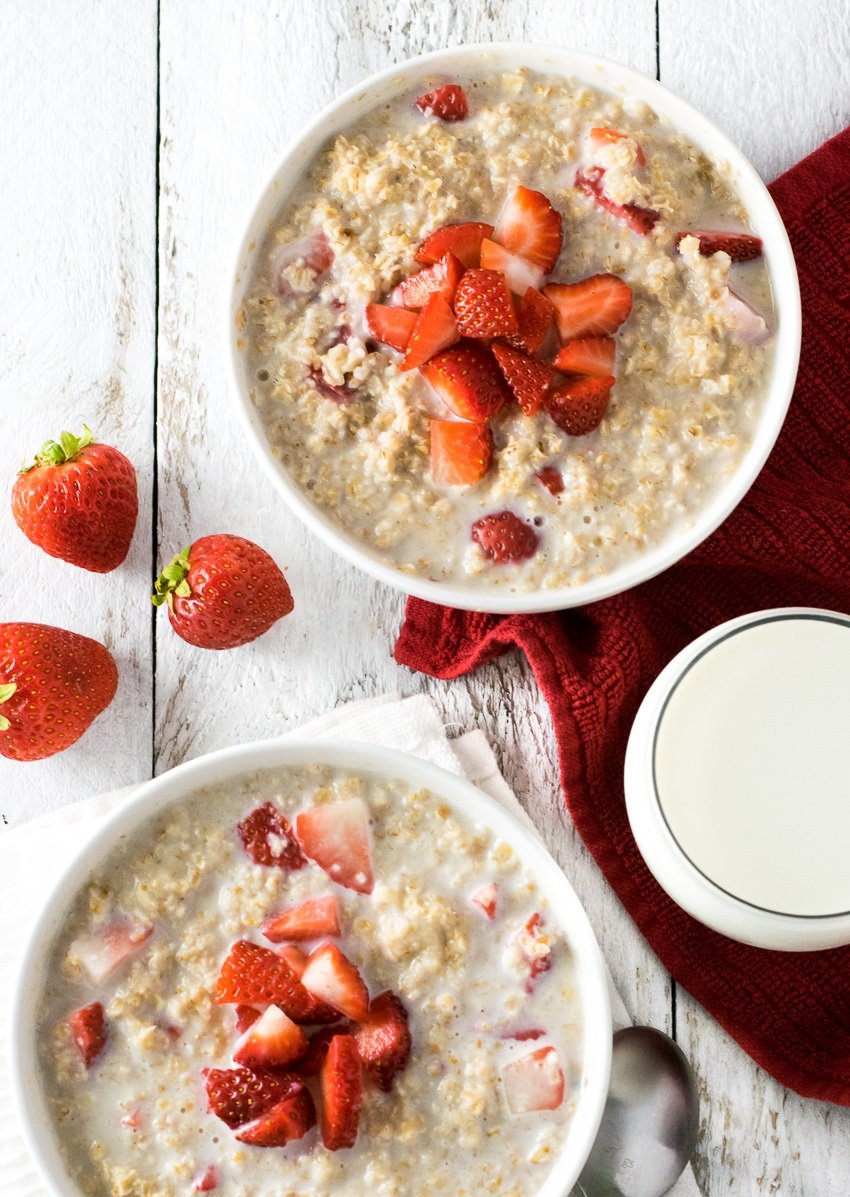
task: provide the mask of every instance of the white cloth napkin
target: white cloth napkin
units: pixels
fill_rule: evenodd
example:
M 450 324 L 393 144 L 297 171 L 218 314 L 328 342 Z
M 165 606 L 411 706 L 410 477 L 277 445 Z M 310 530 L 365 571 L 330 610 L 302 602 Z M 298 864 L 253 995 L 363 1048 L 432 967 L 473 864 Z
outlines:
M 18 1132 L 8 1077 L 7 1020 L 14 975 L 28 925 L 25 913 L 35 917 L 43 902 L 43 879 L 55 873 L 100 826 L 104 818 L 137 787 L 126 787 L 50 813 L 0 835 L 0 994 L 6 995 L 0 1006 L 0 1175 L 4 1191 L 19 1197 L 49 1197 Z M 335 738 L 375 743 L 410 753 L 465 778 L 499 801 L 536 833 L 534 825 L 500 773 L 495 757 L 483 732 L 477 730 L 449 739 L 433 700 L 423 694 L 403 699 L 394 694 L 347 704 L 293 732 L 298 738 Z M 701 1197 L 692 1170 L 688 1167 L 669 1197 Z M 632 1022 L 617 991 L 609 984 L 615 1029 Z

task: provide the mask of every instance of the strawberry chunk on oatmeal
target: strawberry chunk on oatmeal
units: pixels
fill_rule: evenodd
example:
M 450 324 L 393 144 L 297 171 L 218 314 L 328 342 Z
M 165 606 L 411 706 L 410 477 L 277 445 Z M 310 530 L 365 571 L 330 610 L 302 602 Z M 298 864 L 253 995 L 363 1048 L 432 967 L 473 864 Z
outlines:
M 451 122 L 466 120 L 469 111 L 468 100 L 463 87 L 458 84 L 446 84 L 420 96 L 415 103 L 417 108 L 424 113 L 430 113 L 444 121 Z
M 254 810 L 239 823 L 237 830 L 246 853 L 258 865 L 288 869 L 300 869 L 306 863 L 289 823 L 278 809 L 270 802 L 265 802 Z
M 93 984 L 100 985 L 118 973 L 144 946 L 153 934 L 153 927 L 136 924 L 122 916 L 117 916 L 90 933 L 77 939 L 71 946 L 71 955 L 83 968 Z
M 562 1104 L 565 1090 L 565 1081 L 556 1050 L 550 1046 L 538 1049 L 518 1059 L 512 1061 L 502 1069 L 501 1076 L 504 1091 L 511 1114 L 517 1115 L 544 1110 L 554 1110 Z
M 539 538 L 534 529 L 509 510 L 483 516 L 473 524 L 471 535 L 473 541 L 478 544 L 485 556 L 497 564 L 516 563 L 527 559 L 535 553 L 539 545 Z
M 108 1030 L 103 1005 L 99 1002 L 94 1002 L 73 1012 L 68 1016 L 67 1021 L 73 1041 L 86 1069 L 90 1068 L 105 1047 L 108 1035 Z
M 371 852 L 371 840 L 368 810 L 361 800 L 354 798 L 338 803 L 315 807 L 296 816 L 296 834 L 303 851 L 326 871 L 330 877 L 340 885 L 365 894 L 371 893 L 374 886 Z

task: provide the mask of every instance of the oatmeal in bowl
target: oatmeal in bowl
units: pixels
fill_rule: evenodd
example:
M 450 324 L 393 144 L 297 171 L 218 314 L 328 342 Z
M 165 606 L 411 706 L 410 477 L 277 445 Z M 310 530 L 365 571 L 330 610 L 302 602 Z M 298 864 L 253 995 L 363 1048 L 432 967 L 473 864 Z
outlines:
M 257 209 L 239 256 L 230 320 L 236 388 L 250 440 L 281 492 L 313 529 L 360 566 L 412 594 L 461 607 L 519 612 L 577 605 L 627 588 L 679 559 L 718 525 L 745 493 L 772 447 L 791 396 L 799 347 L 799 296 L 788 238 L 765 187 L 737 150 L 704 119 L 657 84 L 611 63 L 528 45 L 442 51 L 384 73 L 333 105 L 288 154 Z
M 592 1145 L 607 1091 L 611 1028 L 604 966 L 586 917 L 564 876 L 536 839 L 493 801 L 467 783 L 413 758 L 360 745 L 320 746 L 289 741 L 226 750 L 158 778 L 110 820 L 59 884 L 34 934 L 21 974 L 14 1017 L 14 1078 L 29 1143 L 54 1191 L 97 1197 L 171 1197 L 218 1190 L 230 1197 L 267 1197 L 308 1192 L 318 1197 L 424 1197 L 432 1191 L 566 1197 Z

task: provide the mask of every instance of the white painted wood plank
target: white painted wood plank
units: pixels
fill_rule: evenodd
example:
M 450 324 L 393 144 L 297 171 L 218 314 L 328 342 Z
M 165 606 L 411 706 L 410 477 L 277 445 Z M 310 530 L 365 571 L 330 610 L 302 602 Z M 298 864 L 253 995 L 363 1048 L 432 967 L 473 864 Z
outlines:
M 0 758 L 0 813 L 14 824 L 57 805 L 149 775 L 151 755 L 150 619 L 146 599 L 151 551 L 152 427 L 156 49 L 155 0 L 138 0 L 133 4 L 56 5 L 49 0 L 7 1 L 0 6 L 2 49 L 0 92 L 3 132 L 0 142 L 0 176 L 4 180 L 0 234 L 0 311 L 0 409 L 2 413 L 0 531 L 0 619 L 53 623 L 102 640 L 116 656 L 120 674 L 119 692 L 111 707 L 75 747 L 43 763 L 19 764 Z M 132 459 L 139 471 L 141 511 L 130 557 L 118 571 L 96 576 L 49 557 L 26 541 L 12 520 L 7 498 L 17 469 L 47 438 L 68 427 L 78 432 L 85 419 L 104 441 L 116 444 Z

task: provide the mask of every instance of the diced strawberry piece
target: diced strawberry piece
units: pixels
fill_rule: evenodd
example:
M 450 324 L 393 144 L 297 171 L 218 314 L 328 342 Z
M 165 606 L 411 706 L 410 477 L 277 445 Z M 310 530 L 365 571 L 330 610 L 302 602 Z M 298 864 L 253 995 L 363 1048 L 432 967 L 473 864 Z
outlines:
M 702 230 L 693 230 L 677 233 L 676 242 L 677 248 L 684 237 L 692 236 L 698 238 L 700 254 L 704 256 L 710 256 L 718 252 L 724 252 L 735 262 L 743 262 L 760 258 L 763 250 L 762 239 L 749 233 Z
M 492 240 L 486 238 L 481 242 L 480 263 L 482 268 L 498 271 L 504 274 L 511 292 L 523 296 L 528 288 L 539 288 L 545 276 L 543 268 L 511 252 L 503 246 Z
M 422 374 L 446 405 L 460 418 L 474 422 L 483 422 L 496 415 L 511 398 L 511 393 L 489 348 L 470 342 L 463 342 L 431 359 L 422 369 Z
M 536 289 L 529 287 L 517 305 L 518 333 L 505 338 L 510 345 L 531 356 L 538 354 L 541 350 L 551 327 L 554 311 L 553 305 L 548 298 Z
M 215 988 L 215 1001 L 220 1004 L 277 1005 L 293 1020 L 304 1021 L 312 1006 L 311 997 L 287 963 L 277 953 L 259 945 L 241 939 L 234 944 L 223 964 Z
M 235 1007 L 237 1033 L 241 1036 L 259 1019 L 263 1011 L 253 1006 L 240 1004 Z
M 365 894 L 371 893 L 374 887 L 371 853 L 371 841 L 368 810 L 362 799 L 354 798 L 315 807 L 296 815 L 296 835 L 304 852 L 330 875 L 332 880 L 343 886 Z
M 250 1068 L 255 1071 L 282 1067 L 299 1058 L 307 1050 L 307 1039 L 302 1029 L 278 1007 L 271 1005 L 241 1036 L 234 1049 L 233 1059 L 236 1064 Z
M 237 831 L 247 854 L 257 865 L 287 869 L 299 869 L 305 865 L 306 861 L 294 837 L 291 826 L 280 810 L 269 801 L 254 810 L 238 824 Z
M 479 269 L 469 269 L 459 282 L 454 299 L 454 309 L 458 330 L 463 336 L 488 339 L 498 336 L 516 334 L 519 328 L 513 302 L 506 278 L 499 271 Z
M 107 923 L 80 937 L 71 944 L 70 953 L 78 958 L 92 983 L 99 986 L 115 974 L 129 960 L 138 953 L 153 933 L 153 927 L 134 924 L 124 916 L 117 916 Z
M 739 343 L 751 346 L 759 346 L 765 344 L 770 338 L 772 334 L 764 318 L 736 293 L 728 287 L 722 299 L 722 304 L 727 324 L 734 339 Z
M 581 169 L 577 170 L 575 178 L 575 186 L 611 215 L 635 232 L 641 235 L 648 235 L 654 228 L 660 217 L 660 213 L 633 203 L 620 204 L 615 202 L 605 193 L 603 184 L 604 170 L 594 166 L 586 172 Z
M 391 1089 L 395 1075 L 405 1067 L 410 1056 L 411 1042 L 407 1012 L 400 998 L 389 989 L 372 1000 L 367 1019 L 354 1033 L 358 1051 L 365 1070 L 385 1092 Z
M 430 113 L 442 120 L 449 122 L 465 120 L 468 114 L 468 100 L 464 90 L 459 84 L 446 84 L 417 98 L 415 105 L 422 113 Z
M 606 127 L 594 127 L 588 131 L 588 141 L 592 150 L 620 141 L 631 136 L 631 135 Z M 635 164 L 640 168 L 644 168 L 646 164 L 646 159 L 640 144 L 636 143 Z
M 307 964 L 308 958 L 305 952 L 294 944 L 286 944 L 277 949 L 278 956 L 284 960 L 291 969 L 295 976 L 300 979 Z
M 554 379 L 554 370 L 550 365 L 527 356 L 510 346 L 497 343 L 493 345 L 493 353 L 505 378 L 519 405 L 527 416 L 533 416 L 542 406 L 546 394 Z
M 464 222 L 443 226 L 426 237 L 415 256 L 415 260 L 426 264 L 436 263 L 448 253 L 452 253 L 466 268 L 479 266 L 482 242 L 484 238 L 489 238 L 493 231 L 493 226 L 482 222 Z
M 633 300 L 631 287 L 617 276 L 610 274 L 598 274 L 572 284 L 549 283 L 544 289 L 545 296 L 554 305 L 556 322 L 560 338 L 564 342 L 579 338 L 613 334 L 630 314 Z
M 365 311 L 366 324 L 370 332 L 380 341 L 401 352 L 405 350 L 417 318 L 414 312 L 402 307 L 371 303 L 367 305 Z
M 308 899 L 296 906 L 285 910 L 267 920 L 262 926 L 262 934 L 274 944 L 290 940 L 300 941 L 314 939 L 326 935 L 337 936 L 341 934 L 337 898 L 333 895 L 326 895 L 318 898 Z
M 536 1050 L 505 1065 L 501 1071 L 504 1092 L 510 1112 L 515 1115 L 524 1113 L 558 1108 L 563 1102 L 565 1087 L 564 1075 L 559 1063 L 556 1050 L 551 1045 Z
M 545 405 L 548 414 L 561 429 L 572 436 L 586 435 L 598 427 L 607 410 L 614 378 L 610 376 L 606 378 L 590 378 L 578 377 L 569 380 L 549 393 Z
M 459 282 L 464 272 L 464 266 L 453 253 L 448 252 L 434 265 L 409 275 L 394 289 L 390 296 L 391 302 L 396 302 L 407 308 L 418 309 L 423 308 L 431 294 L 441 293 L 448 303 L 452 302 Z
M 334 255 L 327 237 L 324 231 L 318 230 L 295 240 L 274 250 L 270 266 L 270 281 L 273 292 L 280 298 L 285 298 L 294 294 L 293 288 L 283 274 L 285 269 L 294 263 L 300 263 L 314 274 L 317 282 L 333 263 Z
M 433 293 L 428 298 L 414 325 L 408 344 L 406 354 L 401 369 L 405 371 L 424 365 L 428 360 L 457 342 L 460 336 L 452 309 L 444 296 L 439 293 Z
M 493 452 L 493 439 L 488 425 L 484 423 L 471 423 L 459 421 L 430 420 L 430 467 L 432 479 L 437 485 L 473 485 L 486 475 L 491 465 Z
M 136 1108 L 121 1118 L 121 1125 L 127 1130 L 134 1131 L 140 1128 L 142 1123 L 142 1118 L 141 1109 Z
M 322 1098 L 321 1133 L 324 1146 L 333 1151 L 352 1147 L 356 1140 L 363 1099 L 362 1066 L 356 1042 L 352 1035 L 343 1034 L 332 1037 L 320 1075 L 320 1083 Z
M 527 992 L 532 992 L 538 977 L 549 970 L 552 964 L 551 946 L 549 938 L 543 929 L 543 920 L 539 912 L 534 912 L 517 936 L 517 942 L 526 967 L 526 978 L 525 987 Z
M 298 1079 L 291 1079 L 291 1087 L 286 1097 L 267 1110 L 254 1121 L 241 1127 L 235 1136 L 238 1141 L 254 1146 L 267 1148 L 284 1146 L 288 1143 L 302 1138 L 316 1123 L 316 1113 L 313 1099 L 308 1089 Z
M 310 1001 L 309 1008 L 296 1021 L 302 1024 L 325 1024 L 338 1022 L 340 1018 L 339 1012 L 331 1006 L 308 993 Z M 294 944 L 287 944 L 282 946 L 277 950 L 277 954 L 287 963 L 296 977 L 300 980 L 308 962 L 308 956 Z
M 302 1076 L 313 1077 L 319 1075 L 331 1041 L 335 1036 L 348 1033 L 354 1029 L 354 1024 L 346 1022 L 338 1022 L 336 1026 L 324 1027 L 314 1033 L 309 1037 L 307 1050 L 303 1056 L 292 1065 L 292 1069 Z
M 71 1013 L 66 1020 L 71 1032 L 73 1040 L 87 1070 L 105 1047 L 108 1035 L 107 1027 L 103 1005 L 99 1002 L 94 1002 Z
M 341 406 L 346 406 L 353 401 L 357 390 L 343 386 L 339 386 L 328 381 L 319 367 L 313 366 L 308 369 L 308 375 L 317 390 L 323 397 L 327 398 Z
M 544 1029 L 538 1027 L 534 1028 L 521 1029 L 505 1033 L 501 1038 L 519 1041 L 535 1041 L 545 1036 L 546 1033 Z
M 491 561 L 498 564 L 516 562 L 530 558 L 537 550 L 539 543 L 539 537 L 532 527 L 508 510 L 487 515 L 479 519 L 472 525 L 471 538 Z
M 193 1189 L 198 1192 L 205 1192 L 214 1191 L 218 1186 L 218 1174 L 215 1165 L 209 1165 L 198 1171 L 193 1180 Z
M 554 365 L 563 372 L 598 377 L 606 377 L 614 374 L 615 342 L 611 337 L 589 337 L 570 341 L 563 347 L 555 358 Z
M 542 486 L 554 496 L 556 496 L 563 492 L 564 488 L 563 476 L 560 470 L 556 467 L 552 465 L 546 465 L 536 472 L 535 476 Z
M 470 901 L 481 909 L 489 920 L 495 919 L 497 909 L 498 887 L 495 883 L 491 883 L 482 887 L 470 896 Z
M 301 1084 L 300 1079 L 286 1073 L 255 1072 L 246 1068 L 230 1069 L 205 1069 L 203 1073 L 209 1109 L 231 1129 L 257 1118 L 269 1108 L 285 1098 L 291 1090 L 294 1082 Z
M 504 246 L 513 253 L 539 266 L 546 274 L 551 271 L 561 251 L 563 240 L 562 217 L 542 193 L 518 186 L 501 212 L 491 239 Z
M 368 991 L 356 966 L 332 943 L 322 945 L 311 954 L 301 979 L 303 985 L 312 995 L 333 1007 L 342 1014 L 357 1021 L 365 1019 L 369 1010 L 369 998 Z

